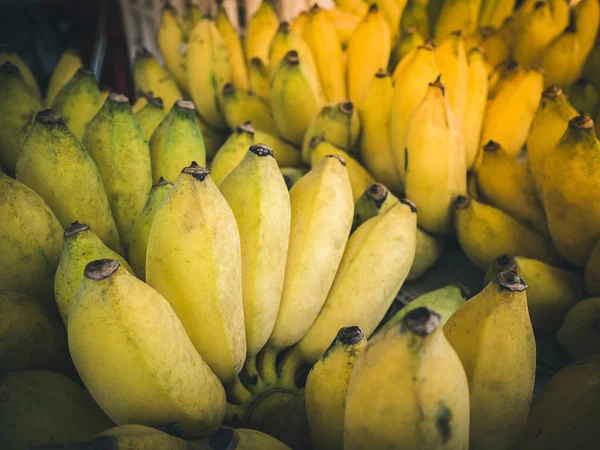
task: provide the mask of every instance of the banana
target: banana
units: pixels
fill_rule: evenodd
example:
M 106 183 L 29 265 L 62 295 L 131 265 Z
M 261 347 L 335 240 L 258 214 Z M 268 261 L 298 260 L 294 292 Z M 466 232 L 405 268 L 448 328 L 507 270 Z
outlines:
M 480 138 L 485 114 L 488 92 L 488 80 L 485 57 L 482 51 L 478 46 L 469 51 L 467 57 L 468 63 L 467 88 L 463 122 L 463 133 L 466 161 L 466 167 L 468 171 L 474 166 L 480 151 Z
M 103 107 L 89 124 L 82 143 L 94 160 L 102 178 L 109 203 L 123 244 L 128 246 L 131 229 L 137 217 L 143 209 L 152 185 L 152 170 L 149 147 L 142 130 L 132 110 L 127 97 L 119 94 L 110 94 Z
M 324 10 L 325 15 L 333 26 L 339 38 L 343 50 L 345 50 L 356 27 L 360 24 L 361 18 L 354 14 L 350 13 L 338 8 Z
M 353 201 L 349 177 L 344 160 L 338 156 L 331 155 L 325 158 L 294 185 L 290 191 L 291 215 L 290 236 L 282 297 L 276 323 L 268 342 L 259 359 L 259 372 L 267 381 L 275 378 L 275 359 L 279 351 L 296 343 L 304 336 L 315 320 L 326 299 L 344 252 L 352 224 L 353 214 Z
M 435 47 L 431 42 L 420 47 L 412 54 L 407 55 L 397 66 L 393 75 L 394 89 L 392 105 L 390 116 L 390 131 L 392 150 L 395 163 L 395 167 L 399 177 L 403 184 L 405 183 L 405 142 L 408 122 L 415 110 L 423 100 L 428 90 L 429 83 L 434 82 L 439 74 L 434 55 Z
M 281 167 L 280 170 L 289 191 L 296 182 L 300 180 L 302 176 L 304 176 L 309 170 L 304 168 L 288 167 Z
M 237 88 L 232 83 L 228 83 L 223 87 L 222 96 L 222 108 L 225 115 L 228 126 L 233 130 L 239 124 L 250 120 L 256 127 L 269 133 L 276 134 L 278 131 L 271 110 L 269 103 L 260 98 L 251 92 L 243 91 Z
M 527 308 L 526 282 L 516 272 L 503 271 L 477 295 L 468 301 L 451 316 L 444 326 L 444 333 L 461 360 L 469 382 L 470 412 L 470 448 L 501 449 L 513 449 L 525 428 L 533 389 L 536 367 L 536 349 L 534 336 Z
M 596 419 L 600 413 L 600 358 L 596 355 L 587 360 L 577 361 L 559 370 L 536 396 L 532 402 L 527 427 L 520 442 L 520 449 L 535 450 L 558 450 L 566 448 L 574 448 L 582 450 L 593 450 L 600 437 Z M 557 410 L 562 413 L 556 415 Z
M 216 431 L 207 439 L 206 446 L 201 447 L 202 449 L 211 450 L 231 449 L 232 450 L 292 450 L 287 445 L 275 438 L 265 433 L 251 429 L 237 429 L 225 427 L 221 427 Z
M 444 86 L 439 79 L 430 84 L 424 99 L 414 112 L 407 126 L 404 161 L 405 195 L 416 203 L 419 209 L 418 221 L 420 228 L 431 233 L 448 233 L 452 226 L 452 204 L 455 198 L 466 193 L 466 173 L 464 145 L 461 132 L 446 99 Z
M 102 106 L 101 98 L 94 74 L 90 70 L 79 68 L 76 73 L 62 89 L 57 96 L 53 104 L 51 109 L 60 116 L 69 129 L 78 140 L 82 141 L 88 125 Z
M 187 64 L 188 70 L 188 80 L 191 97 L 198 111 L 208 124 L 214 128 L 221 130 L 226 128 L 227 124 L 221 104 L 221 94 L 225 84 L 232 81 L 232 70 L 225 41 L 212 19 L 202 18 L 190 34 L 188 46 Z
M 514 21 L 511 16 L 504 20 L 504 25 L 503 25 L 496 29 L 488 29 L 479 45 L 484 51 L 488 65 L 491 69 L 498 67 L 501 63 L 506 63 L 510 60 L 514 38 L 512 27 Z
M 578 111 L 582 111 L 584 113 L 591 114 L 596 111 L 600 102 L 600 95 L 595 85 L 587 79 L 582 77 L 566 89 L 565 93 L 574 109 Z
M 0 65 L 6 62 L 10 62 L 17 67 L 26 84 L 31 90 L 38 101 L 40 103 L 42 99 L 39 86 L 34 75 L 32 73 L 28 66 L 18 54 L 14 52 L 0 49 Z
M 398 64 L 404 57 L 414 52 L 420 46 L 424 45 L 425 41 L 423 37 L 414 25 L 408 25 L 402 29 L 400 36 L 393 49 L 390 56 L 390 61 L 388 65 L 388 70 L 393 73 Z M 365 94 L 365 101 L 368 101 L 368 94 Z
M 164 199 L 171 189 L 173 184 L 162 177 L 153 185 L 144 208 L 135 221 L 132 229 L 130 242 L 128 252 L 129 260 L 132 268 L 137 277 L 143 281 L 146 279 L 146 255 L 148 238 L 153 221 L 156 214 Z
M 596 218 L 600 219 L 600 211 L 595 200 L 600 193 L 594 175 L 600 161 L 593 156 L 600 150 L 600 143 L 596 137 L 592 118 L 584 115 L 571 119 L 565 133 L 554 150 L 547 155 L 544 165 L 543 192 L 543 203 L 547 218 L 551 237 L 559 253 L 569 262 L 579 267 L 584 267 L 593 248 L 600 236 L 600 230 L 596 225 Z
M 335 0 L 334 2 L 337 8 L 341 10 L 355 15 L 362 18 L 366 15 L 369 7 L 369 2 L 365 0 Z
M 311 142 L 313 138 L 320 137 L 328 141 L 333 145 L 353 154 L 356 152 L 356 146 L 359 136 L 360 128 L 359 117 L 356 109 L 353 103 L 349 101 L 345 101 L 337 103 L 331 103 L 324 106 L 312 119 L 304 137 L 302 148 L 302 158 L 305 164 L 310 164 L 311 158 Z
M 533 328 L 550 332 L 557 332 L 566 314 L 583 296 L 583 280 L 580 274 L 564 270 L 534 259 L 505 254 L 497 257 L 489 268 L 485 275 L 484 284 L 489 284 L 498 273 L 508 269 L 518 272 L 520 276 L 527 280 L 528 287 L 527 294 L 527 304 Z
M 182 17 L 182 20 L 187 36 L 195 26 L 202 18 L 203 14 L 198 5 L 194 4 L 192 0 L 186 0 Z
M 398 35 L 400 28 L 400 21 L 407 2 L 406 0 L 373 0 L 369 3 L 376 4 L 380 8 L 389 28 L 392 41 L 394 42 L 398 39 Z
M 0 372 L 41 369 L 64 371 L 69 368 L 70 358 L 68 350 L 65 330 L 56 314 L 55 310 L 34 297 L 9 291 L 0 291 Z
M 523 71 L 516 68 L 511 68 L 505 79 L 501 80 L 495 91 L 494 97 L 489 100 L 486 109 L 482 132 L 481 142 L 486 143 L 491 140 L 498 142 L 507 154 L 514 157 L 520 152 L 527 139 L 529 131 L 543 92 L 543 74 L 538 70 Z
M 257 144 L 250 147 L 241 161 L 218 187 L 230 206 L 235 216 L 240 236 L 242 267 L 242 282 L 247 358 L 254 358 L 266 343 L 275 324 L 283 287 L 290 229 L 290 200 L 287 188 L 271 149 L 263 144 Z
M 250 19 L 247 26 L 245 41 L 245 52 L 247 60 L 257 57 L 264 61 L 269 61 L 269 48 L 279 26 L 279 21 L 273 5 L 272 0 L 263 0 L 254 14 Z
M 582 0 L 571 10 L 573 11 L 576 33 L 582 45 L 582 50 L 585 55 L 589 55 L 591 51 L 595 46 L 595 43 L 598 36 L 598 31 L 600 16 L 600 6 L 597 1 L 589 0 Z
M 105 86 L 102 86 L 99 88 L 100 92 L 100 99 L 101 99 L 100 103 L 103 105 L 104 103 L 108 98 L 111 93 L 111 89 Z
M 211 178 L 218 188 L 224 180 L 236 167 L 244 157 L 250 146 L 255 142 L 254 138 L 255 132 L 250 122 L 246 122 L 237 126 L 232 134 L 218 151 L 213 160 L 211 166 Z
M 570 26 L 568 29 L 551 42 L 543 53 L 540 63 L 545 73 L 545 86 L 555 85 L 562 88 L 566 88 L 573 84 L 581 75 L 587 55 L 582 52 L 582 46 L 574 30 Z
M 95 434 L 113 425 L 85 389 L 77 383 L 64 376 L 54 372 L 43 370 L 30 370 L 0 374 L 0 434 L 3 444 L 12 450 L 26 450 L 50 443 L 86 440 Z
M 348 450 L 371 448 L 408 448 L 417 450 L 468 449 L 469 431 L 469 390 L 465 372 L 457 355 L 444 335 L 438 313 L 423 307 L 409 312 L 399 324 L 373 337 L 360 355 L 355 367 L 348 390 L 344 426 L 344 448 Z
M 192 162 L 189 167 L 185 167 L 156 214 L 149 234 L 146 262 L 146 281 L 167 299 L 179 317 L 197 350 L 223 383 L 231 382 L 241 370 L 246 354 L 242 292 L 240 241 L 234 213 L 210 177 L 209 171 Z M 200 284 L 203 290 L 195 289 Z
M 248 70 L 246 66 L 246 61 L 240 36 L 228 17 L 227 11 L 222 4 L 219 4 L 217 13 L 215 19 L 216 27 L 221 34 L 226 45 L 231 67 L 231 74 L 233 82 L 238 89 L 245 91 L 249 90 L 251 86 L 248 76 Z
M 457 127 L 462 131 L 466 107 L 469 81 L 468 78 L 469 73 L 467 57 L 465 50 L 464 38 L 461 31 L 451 32 L 450 36 L 441 42 L 435 53 L 436 64 L 440 72 L 442 81 L 445 87 L 445 96 L 453 113 Z
M 169 73 L 181 89 L 188 91 L 187 80 L 188 82 L 186 63 L 186 34 L 183 23 L 181 22 L 176 9 L 170 2 L 166 2 L 162 9 L 160 17 L 160 22 L 157 33 L 157 43 Z
M 455 31 L 459 30 L 468 35 L 475 31 L 478 25 L 479 8 L 482 0 L 450 0 L 444 2 L 439 15 L 435 28 L 435 36 L 436 40 L 441 41 L 447 38 Z
M 280 62 L 270 81 L 270 97 L 273 116 L 280 135 L 285 139 L 296 145 L 301 145 L 305 134 L 312 119 L 325 103 L 324 97 L 318 80 L 307 65 L 301 60 L 298 51 L 290 50 Z
M 59 92 L 83 65 L 81 58 L 78 51 L 74 49 L 66 49 L 59 58 L 49 80 L 44 105 L 46 108 L 50 108 Z
M 348 46 L 347 75 L 348 97 L 356 106 L 360 107 L 366 92 L 373 77 L 379 70 L 388 66 L 391 49 L 391 35 L 390 30 L 381 10 L 376 4 L 372 3 L 369 7 L 367 14 L 354 32 Z
M 585 270 L 585 289 L 588 294 L 592 296 L 596 296 L 600 295 L 600 277 L 598 277 L 600 269 L 600 246 L 597 241 L 586 263 Z
M 268 79 L 271 79 L 278 67 L 281 61 L 289 51 L 294 50 L 296 51 L 308 70 L 310 70 L 313 77 L 318 77 L 318 73 L 311 49 L 308 44 L 303 35 L 293 30 L 288 22 L 282 21 L 269 47 L 269 55 L 268 64 L 269 72 Z M 306 29 L 306 25 L 302 32 Z
M 137 97 L 135 101 L 132 106 L 132 111 L 136 114 L 145 106 L 146 106 L 150 97 L 158 100 L 162 104 L 164 110 L 164 105 L 162 101 L 162 98 L 158 97 L 154 97 L 152 93 L 137 92 Z
M 392 153 L 390 131 L 390 120 L 394 90 L 391 77 L 386 71 L 380 70 L 373 79 L 367 91 L 363 102 L 358 110 L 362 131 L 360 136 L 359 153 L 360 160 L 373 175 L 395 193 L 400 193 L 402 189 L 402 183 L 394 166 L 394 161 Z
M 476 170 L 479 190 L 482 195 L 490 204 L 516 219 L 542 235 L 549 236 L 548 227 L 543 209 L 538 199 L 532 177 L 526 160 L 518 160 L 508 156 L 500 146 L 493 141 L 489 141 L 483 148 L 483 155 L 482 162 Z
M 88 225 L 76 221 L 64 231 L 63 248 L 54 279 L 54 293 L 57 307 L 63 322 L 67 326 L 70 309 L 75 299 L 82 280 L 85 267 L 89 262 L 97 259 L 108 258 L 116 260 L 128 271 L 133 274 L 133 270 L 125 260 L 119 255 L 104 245 L 97 235 L 92 231 Z
M 197 123 L 203 138 L 206 157 L 207 161 L 211 160 L 226 140 L 228 136 L 228 134 L 220 130 L 213 129 L 212 127 L 207 124 L 205 119 L 201 117 L 196 109 L 196 115 Z
M 249 90 L 259 98 L 264 101 L 270 103 L 269 80 L 269 68 L 260 59 L 255 57 L 250 60 L 248 64 L 248 68 Z
M 281 139 L 276 135 L 270 134 L 258 129 L 255 132 L 255 142 L 264 144 L 270 147 L 273 151 L 275 157 L 280 167 L 298 167 L 303 166 L 303 164 L 300 151 L 296 147 Z
M 549 264 L 557 264 L 561 261 L 550 241 L 501 211 L 497 209 L 465 196 L 459 196 L 455 202 L 455 228 L 459 244 L 464 252 L 475 265 L 482 271 L 487 270 L 497 256 L 506 253 L 537 259 Z
M 585 299 L 580 301 L 569 311 L 565 317 L 561 327 L 558 331 L 556 337 L 558 341 L 571 355 L 574 359 L 584 359 L 589 358 L 597 354 L 600 347 L 600 334 L 597 328 L 597 323 L 600 316 L 600 298 L 595 297 Z
M 417 236 L 415 256 L 413 263 L 406 279 L 408 281 L 416 280 L 425 274 L 442 256 L 445 245 L 445 240 L 444 236 L 431 234 L 419 228 L 417 230 Z
M 223 419 L 225 410 L 225 394 L 220 382 L 197 352 L 172 308 L 159 293 L 130 274 L 115 260 L 101 259 L 88 263 L 85 269 L 83 282 L 70 311 L 68 326 L 69 349 L 78 372 L 90 393 L 111 419 L 117 424 L 136 423 L 143 425 L 179 430 L 184 436 L 203 436 L 217 428 Z
M 500 28 L 506 18 L 507 18 L 512 14 L 515 7 L 516 0 L 482 0 L 479 13 L 478 23 L 480 27 L 485 27 L 490 26 L 496 28 Z
M 522 66 L 527 69 L 541 63 L 544 52 L 553 40 L 558 37 L 562 30 L 557 25 L 552 16 L 552 12 L 549 5 L 546 1 L 536 1 L 528 12 L 524 12 L 523 16 L 517 25 L 515 32 L 515 38 L 513 51 L 513 55 L 516 61 Z
M 300 35 L 302 34 L 304 26 L 305 26 L 307 21 L 308 21 L 308 11 L 302 11 L 291 21 L 290 26 L 291 29 Z
M 302 36 L 314 58 L 314 62 L 316 66 L 323 91 L 325 97 L 328 102 L 341 102 L 348 98 L 346 90 L 345 69 L 345 64 L 343 60 L 342 45 L 334 26 L 330 22 L 327 17 L 325 12 L 316 4 L 310 9 L 307 22 L 304 26 Z
M 137 112 L 132 109 L 145 137 L 146 141 L 149 142 L 155 130 L 165 117 L 166 115 L 162 99 L 154 97 L 148 96 L 145 105 L 140 108 Z
M 400 24 L 402 29 L 404 30 L 414 26 L 419 36 L 425 41 L 431 38 L 430 18 L 427 9 L 427 4 L 421 0 L 408 0 L 402 14 Z M 424 44 L 423 41 L 419 46 Z M 402 32 L 401 34 L 401 40 L 402 38 Z
M 194 106 L 192 102 L 179 99 L 156 129 L 149 142 L 152 165 L 152 179 L 155 183 L 162 176 L 169 180 L 176 180 L 182 169 L 192 161 L 196 161 L 200 164 L 206 165 L 206 152 L 202 135 L 199 128 Z
M 122 251 L 120 240 L 100 174 L 91 156 L 69 130 L 61 118 L 49 109 L 38 113 L 31 131 L 23 145 L 22 153 L 16 168 L 16 179 L 33 189 L 40 195 L 56 215 L 63 228 L 68 228 L 73 220 L 78 220 L 89 225 L 103 242 L 107 246 L 118 253 Z
M 343 450 L 344 420 L 345 406 L 348 387 L 357 359 L 368 342 L 359 326 L 348 326 L 340 329 L 332 343 L 311 369 L 306 380 L 305 393 L 306 408 L 312 445 L 315 450 Z
M 17 66 L 8 61 L 0 64 L 0 110 L 2 111 L 3 119 L 0 125 L 0 164 L 9 174 L 13 175 L 16 167 L 17 161 L 21 153 L 23 144 L 34 120 L 34 115 L 42 108 L 40 102 L 21 75 Z
M 184 96 L 174 80 L 169 74 L 166 69 L 161 66 L 155 56 L 150 53 L 147 49 L 143 48 L 136 53 L 133 68 L 133 79 L 136 92 L 152 93 L 153 96 L 159 97 L 164 101 L 165 110 L 169 110 L 175 102 Z

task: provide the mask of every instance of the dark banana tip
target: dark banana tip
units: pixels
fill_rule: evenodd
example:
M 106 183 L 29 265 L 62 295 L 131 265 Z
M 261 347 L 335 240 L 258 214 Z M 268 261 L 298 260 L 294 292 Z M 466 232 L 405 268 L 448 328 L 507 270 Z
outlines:
M 203 182 L 210 173 L 208 169 L 201 166 L 195 161 L 192 161 L 191 165 L 186 167 L 182 169 L 182 173 L 189 174 L 193 176 L 196 179 Z
M 234 93 L 236 89 L 233 83 L 229 82 L 223 86 L 223 87 L 222 91 L 223 95 L 230 95 Z
M 494 261 L 494 267 L 497 271 L 501 272 L 507 270 L 517 272 L 517 262 L 515 257 L 508 254 L 504 254 L 497 257 Z
M 370 14 L 377 13 L 379 10 L 379 8 L 377 4 L 375 3 L 371 3 L 369 7 L 368 12 Z
M 479 32 L 483 39 L 486 39 L 496 34 L 497 30 L 492 26 L 484 26 L 479 29 Z
M 344 166 L 346 166 L 346 164 L 345 160 L 341 156 L 334 154 L 329 154 L 324 157 L 326 158 L 332 158 L 336 159 Z
M 521 292 L 526 290 L 528 286 L 524 279 L 514 270 L 506 270 L 501 272 L 497 275 L 496 279 L 500 287 L 504 289 L 508 290 L 512 292 Z
M 239 441 L 239 438 L 235 429 L 225 427 L 221 427 L 210 435 L 208 445 L 210 450 L 233 450 L 236 448 Z
M 0 73 L 19 73 L 19 69 L 16 65 L 9 61 L 6 61 L 0 65 Z
M 324 137 L 320 136 L 316 136 L 312 137 L 309 144 L 310 148 L 314 148 L 315 147 L 321 143 L 325 141 Z
M 249 151 L 260 157 L 264 157 L 269 156 L 274 157 L 274 154 L 272 149 L 268 146 L 264 144 L 260 143 L 250 146 Z
M 195 111 L 195 106 L 193 102 L 189 100 L 182 99 L 178 99 L 176 102 L 176 106 L 179 108 L 186 109 L 191 111 Z
M 129 103 L 129 99 L 124 95 L 116 93 L 110 93 L 108 97 L 109 101 L 121 104 Z
M 569 127 L 575 129 L 584 130 L 593 129 L 594 123 L 591 117 L 587 114 L 583 114 L 574 118 L 569 121 Z
M 434 51 L 436 49 L 436 45 L 434 41 L 429 41 L 427 42 L 421 46 L 418 47 L 418 49 L 425 49 L 430 51 Z
M 451 32 L 451 36 L 455 37 L 459 37 L 459 38 L 463 37 L 464 34 L 462 30 L 460 29 L 459 29 Z
M 242 124 L 241 124 L 236 127 L 236 133 L 240 134 L 243 133 L 247 133 L 253 136 L 255 132 L 255 130 L 253 129 L 251 121 L 247 121 Z
M 164 110 L 164 105 L 163 101 L 161 97 L 155 97 L 150 94 L 145 96 L 147 102 L 160 109 Z
M 491 140 L 485 144 L 483 148 L 484 152 L 495 152 L 499 150 L 500 149 L 500 145 L 496 142 Z
M 380 68 L 376 74 L 375 77 L 378 78 L 385 78 L 390 76 L 389 72 L 386 70 L 382 68 Z
M 533 5 L 534 9 L 538 9 L 543 8 L 546 4 L 546 2 L 544 1 L 538 1 Z
M 344 345 L 352 345 L 357 343 L 364 338 L 364 334 L 360 327 L 356 326 L 348 326 L 340 329 L 337 334 L 336 339 Z
M 455 199 L 454 204 L 455 209 L 464 209 L 468 208 L 471 202 L 471 198 L 467 196 L 460 195 Z
M 299 53 L 295 50 L 291 50 L 287 52 L 285 56 L 285 60 L 291 65 L 298 65 L 300 62 Z
M 77 221 L 75 221 L 64 232 L 64 238 L 66 238 L 74 236 L 81 232 L 85 231 L 90 230 L 90 227 L 86 224 L 82 224 Z
M 137 60 L 151 57 L 153 56 L 151 52 L 145 47 L 139 47 L 136 52 L 134 59 Z
M 403 204 L 409 206 L 409 209 L 410 207 L 412 213 L 417 213 L 417 207 L 415 203 L 410 200 L 406 198 L 400 198 L 399 201 Z
M 282 21 L 279 26 L 278 31 L 282 33 L 289 33 L 290 29 L 290 23 L 287 21 Z
M 519 63 L 517 61 L 513 60 L 512 60 L 507 64 L 506 69 L 506 71 L 509 72 L 515 72 L 519 71 L 521 67 Z
M 168 10 L 174 13 L 176 13 L 176 10 L 170 0 L 165 0 L 165 2 L 163 6 L 163 11 Z
M 310 8 L 309 12 L 310 11 L 312 13 L 316 13 L 320 11 L 321 9 L 317 2 Z
M 63 124 L 62 118 L 51 110 L 47 109 L 42 111 L 41 111 L 36 114 L 36 121 L 44 125 L 59 124 Z
M 383 203 L 386 199 L 388 194 L 388 190 L 383 184 L 379 183 L 375 183 L 370 186 L 369 187 L 366 192 L 366 195 L 373 200 L 374 200 L 379 209 Z
M 354 111 L 354 105 L 352 101 L 342 101 L 344 102 L 340 102 L 339 107 L 341 112 L 348 116 L 352 115 Z
M 441 74 L 439 74 L 435 81 L 431 83 L 429 83 L 429 86 L 439 88 L 441 91 L 443 96 L 444 94 L 445 96 L 445 85 L 442 83 L 441 78 Z
M 160 187 L 168 185 L 173 185 L 173 183 L 167 180 L 162 176 L 161 176 L 157 182 L 153 184 L 153 187 Z
M 89 279 L 100 281 L 110 277 L 117 271 L 121 264 L 118 261 L 110 259 L 99 259 L 91 262 L 87 264 L 84 270 L 84 276 Z
M 402 29 L 403 33 L 410 35 L 414 34 L 417 30 L 416 26 L 412 25 L 409 25 L 407 26 Z
M 250 65 L 254 66 L 258 66 L 259 67 L 264 65 L 262 61 L 259 57 L 254 57 L 250 59 Z
M 440 315 L 434 311 L 426 307 L 419 307 L 407 313 L 402 320 L 401 327 L 402 329 L 406 329 L 419 336 L 423 337 L 431 334 L 440 326 Z

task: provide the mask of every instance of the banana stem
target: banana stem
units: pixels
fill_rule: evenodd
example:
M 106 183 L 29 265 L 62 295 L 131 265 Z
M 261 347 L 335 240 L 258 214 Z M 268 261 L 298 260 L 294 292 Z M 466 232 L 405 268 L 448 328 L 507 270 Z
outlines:
M 236 404 L 240 405 L 251 402 L 254 397 L 254 395 L 243 385 L 238 376 L 236 376 L 235 380 L 227 386 L 227 396 L 229 400 Z
M 235 405 L 227 402 L 225 411 L 224 424 L 239 426 L 243 423 L 244 415 L 245 417 L 247 406 L 251 404 L 243 405 Z
M 259 372 L 260 376 L 264 382 L 264 384 L 271 385 L 273 386 L 278 384 L 278 377 L 276 369 L 276 362 L 278 354 L 278 349 L 271 347 L 265 347 L 262 351 L 261 359 L 260 357 L 259 362 Z
M 289 389 L 298 390 L 295 377 L 298 370 L 303 362 L 302 358 L 299 352 L 294 347 L 285 355 L 282 363 L 281 370 L 280 380 L 279 385 L 285 388 Z

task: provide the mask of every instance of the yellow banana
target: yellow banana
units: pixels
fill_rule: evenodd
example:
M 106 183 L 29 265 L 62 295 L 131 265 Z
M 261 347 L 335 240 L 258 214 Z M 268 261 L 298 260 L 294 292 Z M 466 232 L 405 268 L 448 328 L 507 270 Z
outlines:
M 259 98 L 266 102 L 270 102 L 269 81 L 269 68 L 258 58 L 252 58 L 248 64 L 248 68 L 249 90 Z
M 17 67 L 26 84 L 31 90 L 38 101 L 40 103 L 42 99 L 39 87 L 35 77 L 27 65 L 23 60 L 17 53 L 9 51 L 4 50 L 0 50 L 0 65 L 6 62 L 10 62 Z
M 468 64 L 468 77 L 466 99 L 464 111 L 463 128 L 463 133 L 467 170 L 473 168 L 480 151 L 480 139 L 485 113 L 488 91 L 488 78 L 485 65 L 485 57 L 480 48 L 476 47 L 469 51 L 467 56 Z
M 151 98 L 155 99 L 160 102 L 164 110 L 164 105 L 162 101 L 162 98 L 158 97 L 154 97 L 152 93 L 148 93 L 138 92 L 137 97 L 135 101 L 132 106 L 132 111 L 136 114 L 145 106 L 148 104 L 148 99 Z
M 482 0 L 450 0 L 444 2 L 439 15 L 435 28 L 435 36 L 436 40 L 441 41 L 445 39 L 454 32 L 459 30 L 468 35 L 475 31 L 478 25 L 479 8 Z
M 546 86 L 555 85 L 562 88 L 566 88 L 573 84 L 581 75 L 585 61 L 587 55 L 583 54 L 581 44 L 575 32 L 570 29 L 568 29 L 550 43 L 544 52 L 539 65 L 543 67 L 545 74 L 544 80 Z
M 417 235 L 415 257 L 412 265 L 406 279 L 408 281 L 416 280 L 425 274 L 442 256 L 445 245 L 445 240 L 444 236 L 437 235 L 428 233 L 418 227 L 417 231 Z
M 338 8 L 324 10 L 325 15 L 333 26 L 339 38 L 343 50 L 346 49 L 349 42 L 354 31 L 361 21 L 361 17 Z
M 392 50 L 388 66 L 388 70 L 393 73 L 398 64 L 404 57 L 414 52 L 420 46 L 424 45 L 425 41 L 421 34 L 417 30 L 415 26 L 410 25 L 402 29 L 399 39 L 396 42 Z
M 396 41 L 400 30 L 400 21 L 407 2 L 406 0 L 373 0 L 369 3 L 375 4 L 380 8 L 389 28 L 392 41 Z
M 404 31 L 410 27 L 414 27 L 423 40 L 427 40 L 431 38 L 430 20 L 427 8 L 427 4 L 421 0 L 408 0 L 401 17 L 401 27 Z M 418 45 L 424 44 L 422 43 Z
M 159 48 L 168 70 L 179 87 L 188 92 L 187 79 L 186 56 L 186 35 L 183 23 L 181 22 L 176 9 L 168 1 L 163 7 L 160 18 L 160 22 L 157 39 Z
M 510 26 L 513 20 L 510 17 L 505 20 L 505 25 L 497 29 L 488 29 L 479 45 L 483 48 L 486 60 L 490 68 L 496 68 L 501 64 L 509 61 L 512 49 L 513 34 Z
M 600 334 L 597 328 L 597 324 L 600 317 L 600 298 L 595 297 L 582 300 L 575 304 L 569 311 L 565 317 L 560 328 L 557 333 L 556 337 L 558 341 L 569 353 L 574 359 L 586 359 L 598 354 L 598 348 L 600 344 Z
M 287 186 L 288 190 L 290 190 L 296 182 L 300 180 L 302 176 L 303 176 L 309 171 L 305 168 L 287 167 L 281 167 L 280 169 L 285 182 Z
M 576 33 L 582 45 L 584 55 L 588 55 L 594 46 L 598 35 L 598 31 L 600 16 L 600 6 L 597 1 L 589 0 L 582 0 L 571 10 L 573 11 Z
M 130 274 L 116 260 L 102 259 L 88 263 L 85 268 L 83 282 L 71 310 L 68 325 L 69 349 L 78 372 L 90 393 L 111 419 L 118 424 L 135 423 L 167 429 L 174 427 L 185 436 L 203 436 L 217 428 L 223 419 L 225 407 L 225 394 L 220 382 L 197 352 L 181 323 L 167 301 L 156 291 Z
M 227 133 L 213 128 L 207 124 L 205 119 L 201 117 L 196 109 L 196 117 L 199 128 L 203 138 L 206 156 L 207 161 L 211 160 L 225 141 L 228 135 Z
M 308 12 L 306 11 L 302 11 L 291 21 L 290 26 L 291 29 L 300 35 L 302 34 L 304 26 L 305 26 L 307 21 L 308 21 Z
M 355 15 L 361 18 L 365 16 L 368 10 L 369 2 L 365 0 L 335 0 L 335 4 L 337 8 L 341 10 Z
M 278 131 L 269 104 L 251 92 L 244 91 L 236 87 L 232 83 L 228 83 L 223 87 L 222 96 L 222 108 L 226 118 L 228 126 L 233 129 L 239 124 L 250 120 L 256 127 L 269 133 L 276 134 Z
M 552 16 L 552 12 L 549 5 L 546 1 L 536 1 L 528 12 L 524 13 L 516 28 L 513 55 L 516 61 L 522 66 L 527 69 L 535 66 L 541 63 L 544 52 L 549 45 L 561 32 Z
M 215 22 L 218 30 L 221 34 L 226 45 L 230 63 L 232 80 L 236 87 L 241 90 L 246 91 L 251 87 L 248 76 L 248 71 L 246 65 L 246 61 L 240 36 L 235 28 L 229 19 L 226 9 L 220 4 L 215 18 Z
M 258 8 L 250 20 L 247 27 L 245 41 L 245 52 L 247 60 L 257 57 L 264 61 L 269 61 L 269 48 L 279 26 L 279 21 L 273 5 L 272 0 L 263 0 Z
M 279 26 L 278 30 L 270 44 L 269 51 L 269 57 L 268 61 L 269 71 L 268 79 L 271 79 L 278 67 L 281 61 L 289 51 L 295 50 L 298 54 L 301 60 L 308 70 L 310 70 L 314 77 L 318 77 L 318 72 L 311 49 L 302 34 L 299 33 L 292 29 L 289 23 L 284 21 Z M 303 34 L 306 27 L 306 25 L 303 29 Z
M 185 2 L 182 20 L 187 36 L 198 22 L 202 19 L 203 15 L 198 5 L 194 4 L 192 0 L 186 0 Z
M 261 130 L 255 129 L 255 142 L 264 144 L 270 147 L 273 151 L 275 157 L 280 167 L 288 166 L 289 167 L 298 167 L 303 166 L 303 164 L 300 151 L 295 147 L 280 138 L 276 135 L 267 133 Z
M 210 167 L 212 181 L 219 187 L 226 177 L 233 171 L 243 158 L 249 147 L 255 142 L 254 138 L 255 132 L 250 122 L 246 122 L 237 126 L 232 134 L 218 151 L 215 156 Z
M 137 112 L 132 108 L 138 121 L 147 142 L 150 142 L 153 133 L 158 126 L 166 116 L 162 99 L 148 96 L 145 105 L 140 108 Z
M 136 92 L 152 93 L 153 96 L 160 97 L 163 101 L 166 110 L 170 110 L 172 106 L 177 100 L 182 98 L 183 94 L 173 79 L 169 74 L 166 69 L 161 66 L 157 60 L 148 50 L 143 48 L 136 54 L 133 69 L 133 78 Z
M 490 26 L 496 28 L 500 28 L 506 18 L 512 14 L 515 7 L 516 0 L 482 0 L 479 13 L 478 24 L 481 27 L 485 27 Z
M 66 49 L 61 55 L 53 71 L 48 84 L 44 105 L 48 108 L 50 108 L 59 92 L 83 65 L 81 58 L 77 50 L 73 49 Z

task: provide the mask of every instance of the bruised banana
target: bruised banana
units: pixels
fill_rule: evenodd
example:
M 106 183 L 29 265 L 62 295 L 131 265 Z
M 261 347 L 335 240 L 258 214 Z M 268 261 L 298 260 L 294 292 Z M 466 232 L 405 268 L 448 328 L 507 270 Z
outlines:
M 228 83 L 223 87 L 222 96 L 222 106 L 228 126 L 233 129 L 238 125 L 247 121 L 251 121 L 255 127 L 269 133 L 277 134 L 277 128 L 269 104 L 251 92 L 246 92 L 236 88 L 232 83 Z
M 60 56 L 49 80 L 44 104 L 46 108 L 50 108 L 59 92 L 83 65 L 81 58 L 78 51 L 74 49 L 66 49 Z

